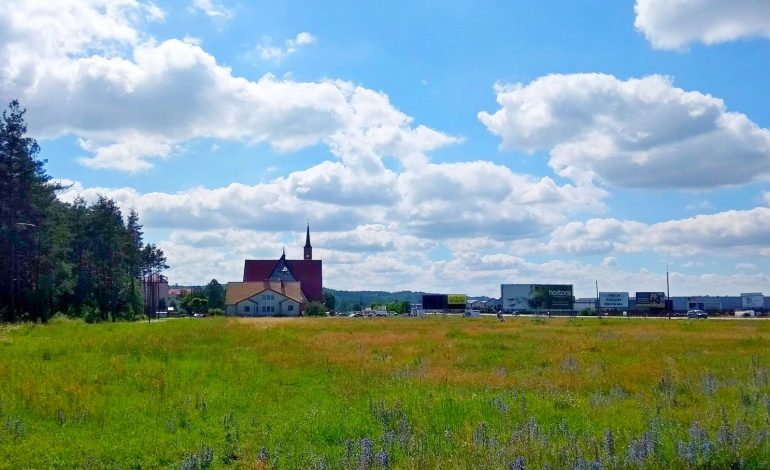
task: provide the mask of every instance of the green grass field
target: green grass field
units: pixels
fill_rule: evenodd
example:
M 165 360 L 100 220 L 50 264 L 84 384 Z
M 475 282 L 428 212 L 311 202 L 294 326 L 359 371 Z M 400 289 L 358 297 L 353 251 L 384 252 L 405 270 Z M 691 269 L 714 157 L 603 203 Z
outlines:
M 211 318 L 170 320 L 156 323 L 87 324 L 64 320 L 45 325 L 0 326 L 0 468 L 358 468 L 608 468 L 767 468 L 770 464 L 770 321 L 741 321 L 515 318 L 499 324 L 494 318 L 276 319 L 252 320 Z

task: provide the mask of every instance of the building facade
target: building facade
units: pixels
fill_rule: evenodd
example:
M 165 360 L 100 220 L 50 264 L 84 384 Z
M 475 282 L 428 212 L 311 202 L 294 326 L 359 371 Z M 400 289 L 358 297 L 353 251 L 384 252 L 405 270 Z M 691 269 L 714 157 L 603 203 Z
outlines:
M 244 266 L 243 283 L 268 282 L 298 283 L 301 289 L 302 297 L 308 301 L 323 302 L 323 290 L 322 261 L 313 259 L 312 248 L 310 241 L 310 233 L 308 224 L 302 260 L 292 260 L 286 259 L 285 251 L 278 260 L 246 260 Z
M 226 291 L 225 310 L 226 315 L 261 317 L 272 316 L 299 316 L 304 306 L 305 302 L 299 283 L 295 282 L 234 282 L 228 283 Z

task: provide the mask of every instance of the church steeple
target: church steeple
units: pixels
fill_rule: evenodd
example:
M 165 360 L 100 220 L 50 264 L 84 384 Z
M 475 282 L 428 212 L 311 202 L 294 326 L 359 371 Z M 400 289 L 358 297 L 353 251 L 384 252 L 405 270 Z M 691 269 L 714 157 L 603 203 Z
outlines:
M 306 240 L 306 242 L 304 248 L 304 259 L 307 260 L 312 260 L 312 248 L 310 240 L 309 222 L 307 225 Z

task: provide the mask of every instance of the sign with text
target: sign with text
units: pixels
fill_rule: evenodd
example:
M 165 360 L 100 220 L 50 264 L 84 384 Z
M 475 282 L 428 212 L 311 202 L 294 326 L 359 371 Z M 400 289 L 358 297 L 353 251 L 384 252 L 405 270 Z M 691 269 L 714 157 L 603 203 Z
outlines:
M 664 292 L 636 292 L 636 307 L 639 309 L 661 309 L 665 308 L 665 300 L 666 298 Z
M 599 308 L 608 308 L 627 309 L 629 302 L 629 296 L 628 292 L 599 292 Z
M 515 311 L 567 310 L 571 311 L 574 305 L 573 286 L 569 285 L 514 284 L 503 284 L 501 287 L 503 310 L 510 312 Z

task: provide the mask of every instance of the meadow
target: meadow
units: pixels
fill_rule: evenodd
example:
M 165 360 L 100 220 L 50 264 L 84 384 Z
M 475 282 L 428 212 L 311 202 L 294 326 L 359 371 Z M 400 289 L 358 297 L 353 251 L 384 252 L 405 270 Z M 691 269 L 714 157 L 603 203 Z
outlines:
M 494 319 L 439 318 L 175 319 L 161 322 L 89 324 L 61 319 L 45 325 L 0 325 L 0 468 L 254 468 L 258 469 L 541 468 L 767 468 L 770 464 L 770 321 L 514 318 L 501 323 Z

